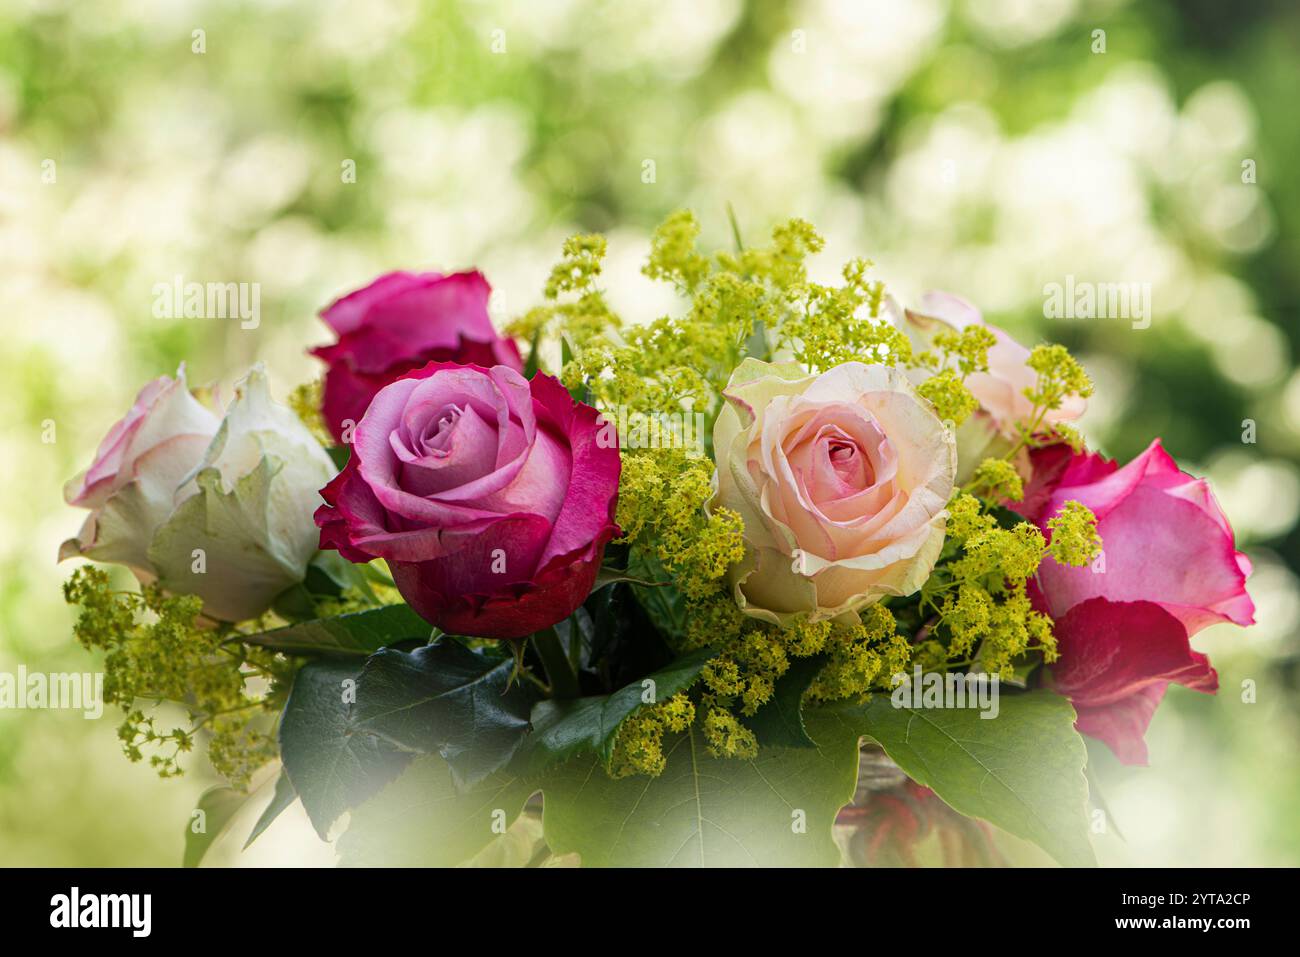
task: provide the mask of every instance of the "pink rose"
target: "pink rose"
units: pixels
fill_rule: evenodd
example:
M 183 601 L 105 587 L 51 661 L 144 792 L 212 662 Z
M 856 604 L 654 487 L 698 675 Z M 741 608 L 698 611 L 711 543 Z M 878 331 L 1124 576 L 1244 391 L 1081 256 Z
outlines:
M 596 409 L 576 402 L 556 379 L 539 373 L 529 382 L 513 369 L 432 362 L 379 390 L 356 428 L 351 458 L 343 472 L 320 493 L 327 502 L 316 513 L 322 548 L 335 548 L 352 562 L 386 558 L 402 596 L 423 617 L 447 633 L 515 640 L 565 619 L 588 596 L 596 578 L 606 543 L 619 532 L 614 517 L 620 471 L 618 448 L 597 441 L 601 426 Z
M 1205 481 L 1183 473 L 1157 440 L 1124 468 L 1096 454 L 1074 454 L 1061 445 L 1033 453 L 1034 476 L 1018 509 L 1043 528 L 1064 502 L 1075 499 L 1097 516 L 1104 554 L 1092 567 L 1072 568 L 1046 558 L 1039 570 L 1035 600 L 1055 621 L 1061 657 L 1053 669 L 1055 685 L 1075 702 L 1079 730 L 1105 741 L 1125 763 L 1146 763 L 1143 733 L 1170 682 L 1212 693 L 1218 680 L 1206 657 L 1191 650 L 1188 639 L 1207 624 L 1223 621 L 1252 625 L 1254 606 L 1244 586 L 1251 567 L 1247 557 L 1235 549 L 1233 531 Z
M 375 393 L 404 373 L 433 361 L 448 361 L 492 366 L 500 364 L 522 372 L 523 364 L 515 343 L 499 336 L 492 325 L 486 308 L 491 288 L 480 272 L 450 274 L 393 272 L 383 275 L 365 287 L 340 298 L 322 312 L 322 317 L 338 335 L 338 342 L 312 350 L 312 354 L 328 363 L 324 390 L 323 413 L 329 429 L 337 441 L 346 442 L 350 427 L 360 421 Z

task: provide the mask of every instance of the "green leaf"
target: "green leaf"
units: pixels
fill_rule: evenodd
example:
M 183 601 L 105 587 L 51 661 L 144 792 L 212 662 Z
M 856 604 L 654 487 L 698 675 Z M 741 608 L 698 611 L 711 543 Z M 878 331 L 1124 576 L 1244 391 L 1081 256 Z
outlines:
M 351 446 L 346 445 L 330 446 L 326 447 L 326 452 L 337 469 L 341 471 L 345 468 L 350 458 Z
M 643 549 L 632 549 L 628 559 L 627 574 L 649 581 L 666 583 L 650 587 L 633 584 L 632 589 L 636 599 L 662 634 L 672 639 L 680 639 L 685 636 L 687 623 L 684 597 L 678 588 L 668 583 L 671 577 L 657 557 Z
M 287 773 L 282 769 L 280 774 L 277 778 L 272 798 L 254 826 L 242 849 L 246 850 L 270 825 L 285 810 L 299 797 Z
M 183 856 L 183 867 L 190 868 L 197 867 L 216 839 L 224 832 L 235 815 L 248 798 L 247 793 L 223 786 L 207 789 L 200 797 L 196 809 L 197 814 L 192 814 L 187 823 Z
M 1044 690 L 1026 693 L 1001 693 L 997 718 L 982 719 L 980 709 L 895 707 L 889 695 L 875 695 L 865 706 L 841 706 L 826 710 L 850 728 L 872 736 L 912 779 L 930 788 L 955 810 L 968 816 L 982 818 L 1015 835 L 1035 843 L 1065 866 L 1096 866 L 1088 831 L 1085 744 L 1073 726 L 1076 714 L 1066 698 Z
M 550 856 L 549 848 L 545 844 L 540 816 L 525 813 L 519 815 L 504 834 L 497 835 L 493 841 L 472 857 L 463 862 L 461 866 L 477 868 L 521 868 L 538 866 Z
M 346 589 L 354 589 L 371 602 L 380 604 L 371 586 L 378 572 L 370 563 L 353 563 L 334 550 L 322 550 L 317 552 L 309 564 L 303 584 L 312 596 L 339 597 Z
M 366 656 L 383 647 L 400 641 L 427 638 L 432 628 L 404 603 L 327 618 L 310 620 L 250 636 L 239 636 L 238 641 L 291 655 Z
M 824 656 L 794 659 L 784 675 L 776 682 L 773 697 L 745 722 L 755 733 L 760 746 L 815 747 L 815 743 L 808 735 L 803 717 L 802 700 L 804 693 L 825 664 Z
M 836 866 L 841 856 L 831 832 L 837 812 L 853 798 L 858 762 L 858 734 L 842 723 L 812 711 L 805 717 L 818 748 L 766 748 L 753 760 L 711 758 L 696 728 L 664 741 L 668 767 L 659 777 L 609 778 L 595 756 L 572 760 L 543 778 L 545 835 L 554 854 L 579 853 L 585 866 Z
M 631 715 L 644 705 L 645 681 L 654 681 L 654 700 L 661 702 L 692 685 L 704 666 L 716 653 L 710 649 L 701 649 L 674 661 L 666 667 L 611 694 L 564 701 L 548 700 L 539 702 L 532 710 L 533 733 L 528 738 L 514 769 L 528 776 L 583 752 L 591 752 L 597 755 L 602 765 L 607 766 L 612 755 L 618 727 Z
M 271 606 L 276 615 L 289 622 L 298 623 L 316 619 L 317 614 L 312 593 L 302 581 L 277 594 Z
M 332 824 L 345 811 L 357 805 L 395 777 L 410 759 L 409 754 L 399 752 L 392 744 L 371 733 L 359 731 L 352 722 L 352 693 L 357 672 L 354 664 L 320 659 L 307 664 L 298 671 L 281 721 L 279 736 L 283 765 L 318 834 L 326 841 Z
M 452 638 L 442 637 L 435 643 L 408 653 L 391 648 L 382 650 L 367 660 L 358 681 L 353 719 L 355 728 L 377 735 L 404 750 L 439 754 L 449 762 L 460 783 L 473 784 L 508 763 L 526 735 L 534 694 L 520 682 L 510 683 L 514 662 L 510 659 L 491 658 L 473 651 Z
M 350 827 L 337 841 L 341 866 L 450 866 L 466 861 L 492 842 L 515 819 L 534 788 L 509 775 L 491 775 L 463 791 L 456 788 L 449 765 L 436 755 L 419 756 L 399 778 L 352 812 Z
M 610 692 L 670 664 L 676 656 L 641 605 L 636 600 L 628 583 L 616 583 L 592 594 L 584 606 L 590 617 L 592 634 L 583 667 L 600 690 Z

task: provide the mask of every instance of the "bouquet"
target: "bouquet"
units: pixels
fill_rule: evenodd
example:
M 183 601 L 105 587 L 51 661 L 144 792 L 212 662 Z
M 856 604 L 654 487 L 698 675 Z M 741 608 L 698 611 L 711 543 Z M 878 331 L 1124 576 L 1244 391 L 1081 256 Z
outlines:
M 98 564 L 82 564 L 66 584 L 80 642 L 105 654 L 105 698 L 124 709 L 120 737 L 127 755 L 174 776 L 197 742 L 227 784 L 205 792 L 187 835 L 186 862 L 195 864 L 255 793 L 265 808 L 245 839 L 251 843 L 296 801 L 345 864 L 666 866 L 891 864 L 926 860 L 928 838 L 946 863 L 1001 863 L 995 827 L 1032 843 L 1065 866 L 1091 865 L 1101 798 L 1088 786 L 1086 736 L 1130 764 L 1146 763 L 1145 730 L 1170 684 L 1214 693 L 1217 673 L 1189 639 L 1211 622 L 1252 623 L 1248 563 L 1206 482 L 1184 473 L 1157 440 L 1126 465 L 1089 450 L 1073 425 L 1094 387 L 1062 345 L 1024 347 L 955 295 L 932 293 L 904 309 L 857 259 L 834 285 L 810 281 L 805 263 L 823 239 L 798 219 L 775 228 L 768 245 L 702 254 L 695 217 L 682 211 L 656 230 L 644 274 L 674 285 L 684 304 L 674 315 L 624 322 L 599 287 L 605 240 L 593 234 L 568 239 L 539 304 L 498 333 L 488 318 L 489 285 L 481 274 L 388 273 L 322 311 L 336 341 L 314 350 L 326 373 L 277 405 L 259 367 L 242 379 L 229 403 L 188 385 L 184 370 L 146 385 L 66 496 L 90 515 L 61 554 L 130 568 L 138 589 Z

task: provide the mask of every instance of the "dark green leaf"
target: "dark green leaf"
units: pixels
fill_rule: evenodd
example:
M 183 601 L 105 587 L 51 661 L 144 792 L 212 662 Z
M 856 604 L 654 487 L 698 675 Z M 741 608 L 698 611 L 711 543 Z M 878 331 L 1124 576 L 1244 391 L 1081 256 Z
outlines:
M 303 584 L 313 596 L 338 597 L 347 589 L 354 589 L 371 601 L 379 603 L 370 584 L 378 577 L 383 577 L 373 565 L 362 563 L 353 563 L 334 550 L 321 550 L 315 555 L 310 564 Z
M 564 651 L 566 658 L 575 674 L 590 664 L 592 650 L 595 641 L 593 620 L 586 608 L 580 606 L 570 617 L 555 624 L 554 629 Z
M 359 679 L 353 718 L 358 729 L 380 736 L 403 750 L 439 754 L 449 762 L 461 783 L 473 784 L 509 762 L 528 730 L 528 714 L 535 696 L 519 681 L 506 690 L 515 664 L 511 659 L 490 658 L 470 650 L 453 638 L 445 637 L 409 653 L 387 648 L 368 658 Z
M 715 652 L 710 649 L 702 649 L 678 659 L 665 668 L 628 685 L 613 694 L 565 701 L 551 700 L 539 702 L 532 711 L 533 733 L 529 736 L 514 768 L 522 774 L 531 775 L 582 752 L 593 752 L 605 766 L 611 758 L 618 727 L 632 714 L 645 704 L 663 701 L 690 686 Z
M 1067 699 L 1045 690 L 1026 693 L 1001 693 L 996 718 L 984 719 L 977 708 L 931 708 L 895 707 L 890 695 L 875 695 L 866 706 L 841 706 L 826 710 L 851 728 L 873 737 L 911 778 L 932 790 L 959 813 L 984 819 L 1039 846 L 1065 866 L 1092 866 L 1096 863 L 1088 832 L 1085 744 L 1073 726 L 1076 714 Z
M 637 600 L 644 609 L 657 629 L 667 638 L 680 639 L 685 636 L 687 621 L 684 598 L 679 589 L 669 583 L 652 587 L 633 585 L 632 590 Z M 643 549 L 633 549 L 629 555 L 627 574 L 649 581 L 668 582 L 669 575 L 657 558 Z
M 240 636 L 239 641 L 292 655 L 365 656 L 385 646 L 412 639 L 427 639 L 432 629 L 406 604 L 395 604 L 384 607 L 327 618 L 310 620 L 250 636 Z
M 599 572 L 592 590 L 595 591 L 606 586 L 622 582 L 645 587 L 672 587 L 668 582 L 658 582 L 636 577 L 614 568 L 602 567 Z
M 776 682 L 773 697 L 744 722 L 754 731 L 760 746 L 815 747 L 815 743 L 808 735 L 803 717 L 802 700 L 804 693 L 825 664 L 824 656 L 794 659 L 786 673 Z
M 213 843 L 225 830 L 235 815 L 249 797 L 246 793 L 223 786 L 207 789 L 200 797 L 195 811 L 188 820 L 183 857 L 183 866 L 187 868 L 197 867 Z
M 539 348 L 542 331 L 540 325 L 534 332 L 530 340 L 529 351 L 523 374 L 526 379 L 531 379 L 538 369 L 540 356 Z
M 279 736 L 283 766 L 321 839 L 328 839 L 329 828 L 341 814 L 367 798 L 399 773 L 410 757 L 376 735 L 356 730 L 351 715 L 357 668 L 351 663 L 322 660 L 310 662 L 298 670 L 281 722 Z
M 260 816 L 243 846 L 244 851 L 267 829 L 274 820 L 296 800 L 298 796 L 288 774 L 282 769 L 280 774 L 277 778 L 272 799 Z
M 272 610 L 280 617 L 288 621 L 297 623 L 316 619 L 315 603 L 311 594 L 303 582 L 294 585 L 277 595 L 272 602 Z
M 584 667 L 596 677 L 594 690 L 613 691 L 636 679 L 671 663 L 675 656 L 645 611 L 633 596 L 629 584 L 618 583 L 591 594 L 585 606 L 593 619 L 591 647 Z
M 327 446 L 326 451 L 337 469 L 341 470 L 345 468 L 350 458 L 350 453 L 351 445 Z

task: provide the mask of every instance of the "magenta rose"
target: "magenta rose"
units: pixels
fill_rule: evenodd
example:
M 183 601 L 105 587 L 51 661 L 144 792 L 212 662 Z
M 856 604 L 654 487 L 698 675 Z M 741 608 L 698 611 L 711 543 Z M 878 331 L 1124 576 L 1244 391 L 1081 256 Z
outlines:
M 383 275 L 367 286 L 338 299 L 320 314 L 338 335 L 338 342 L 312 350 L 312 354 L 327 362 L 322 413 L 331 432 L 338 442 L 346 442 L 351 427 L 360 421 L 375 394 L 404 373 L 433 361 L 447 361 L 487 366 L 504 365 L 521 372 L 524 367 L 516 344 L 497 335 L 486 310 L 491 287 L 478 271 L 451 274 L 394 272 Z
M 598 440 L 602 423 L 595 408 L 576 402 L 556 379 L 539 373 L 529 382 L 512 368 L 432 362 L 380 389 L 356 427 L 349 464 L 321 493 L 327 504 L 316 511 L 322 548 L 334 548 L 353 562 L 384 558 L 404 599 L 425 619 L 448 633 L 506 639 L 521 638 L 566 618 L 586 598 L 594 584 L 607 542 L 620 532 L 614 520 L 620 469 L 618 448 Z
M 1070 567 L 1046 558 L 1039 570 L 1034 601 L 1055 620 L 1060 658 L 1052 670 L 1053 685 L 1075 703 L 1078 730 L 1104 741 L 1124 763 L 1146 763 L 1145 731 L 1169 684 L 1176 683 L 1205 693 L 1217 690 L 1217 675 L 1205 656 L 1191 650 L 1189 638 L 1215 621 L 1253 624 L 1254 606 L 1244 586 L 1251 567 L 1247 557 L 1236 550 L 1232 528 L 1205 481 L 1183 473 L 1157 440 L 1125 467 L 1095 454 L 1073 454 L 1064 445 L 1034 452 L 1034 477 L 1018 510 L 1043 527 L 1067 500 L 1079 501 L 1096 515 L 1104 553 L 1092 566 Z

